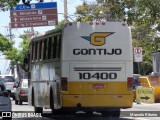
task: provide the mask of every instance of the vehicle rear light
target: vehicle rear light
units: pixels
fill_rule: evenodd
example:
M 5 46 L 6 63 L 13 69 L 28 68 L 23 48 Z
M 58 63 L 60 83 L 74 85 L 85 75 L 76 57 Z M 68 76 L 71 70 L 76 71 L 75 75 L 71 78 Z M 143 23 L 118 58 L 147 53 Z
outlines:
M 128 77 L 127 79 L 127 83 L 128 89 L 129 91 L 133 90 L 133 78 L 132 77 Z
M 105 25 L 105 22 L 102 22 L 102 25 Z
M 8 97 L 9 95 L 9 93 L 7 92 L 2 92 L 4 93 L 0 93 L 0 96 Z
M 90 25 L 93 25 L 93 22 L 90 22 Z
M 20 94 L 26 94 L 26 92 L 24 91 L 20 91 Z
M 14 88 L 16 88 L 17 85 L 15 81 L 13 87 Z
M 63 91 L 67 91 L 68 89 L 68 78 L 66 77 L 62 77 L 61 80 L 61 90 Z
M 99 25 L 99 22 L 96 22 L 96 25 Z

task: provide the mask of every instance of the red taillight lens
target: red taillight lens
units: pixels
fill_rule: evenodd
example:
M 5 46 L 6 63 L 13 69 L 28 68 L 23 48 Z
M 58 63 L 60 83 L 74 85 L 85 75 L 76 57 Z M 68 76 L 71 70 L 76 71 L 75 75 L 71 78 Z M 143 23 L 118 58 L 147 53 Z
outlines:
M 24 91 L 20 91 L 20 94 L 26 94 L 26 92 Z
M 62 91 L 67 91 L 68 89 L 68 81 L 67 77 L 62 77 L 61 80 L 61 87 Z
M 7 92 L 2 92 L 1 94 L 0 92 L 0 96 L 8 97 L 9 95 L 9 93 Z
M 13 87 L 14 88 L 16 88 L 17 85 L 15 81 Z
M 128 77 L 127 79 L 127 83 L 128 89 L 129 91 L 133 90 L 133 78 L 132 77 Z

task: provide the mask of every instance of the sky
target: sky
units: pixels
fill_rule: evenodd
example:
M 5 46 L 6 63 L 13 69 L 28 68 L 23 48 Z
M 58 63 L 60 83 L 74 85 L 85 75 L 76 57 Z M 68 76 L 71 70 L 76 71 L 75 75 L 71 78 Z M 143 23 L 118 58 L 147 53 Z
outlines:
M 10 11 L 4 12 L 1 11 L 0 13 L 0 17 L 4 19 L 2 20 L 0 20 L 0 33 L 6 36 L 7 35 L 9 34 L 9 30 L 5 29 L 9 26 L 10 20 Z M 74 15 L 75 9 L 76 11 L 76 6 L 82 3 L 81 0 L 68 0 L 68 12 L 69 16 L 74 17 L 70 15 Z M 15 39 L 18 44 L 20 40 L 18 39 L 17 39 L 20 34 L 23 34 L 24 30 L 27 30 L 31 28 L 18 28 L 16 29 L 12 29 L 12 34 L 14 34 L 16 38 L 14 38 L 14 41 Z M 63 0 L 44 0 L 45 2 L 49 2 L 54 1 L 52 2 L 57 2 L 58 13 L 63 13 L 64 9 L 64 4 Z M 42 31 L 42 33 L 48 30 L 53 29 L 54 29 L 54 26 L 46 26 L 44 27 L 34 27 L 34 30 L 39 32 L 41 33 Z M 65 15 L 62 14 L 58 14 L 58 17 L 59 21 L 63 20 L 63 16 Z M 32 3 L 37 3 L 36 0 L 32 0 L 31 4 Z M 20 4 L 22 4 L 21 1 Z M 17 44 L 16 45 L 17 47 Z
M 9 35 L 9 31 L 8 27 L 10 22 L 10 11 L 8 11 L 4 12 L 0 11 L 0 19 L 1 17 L 0 24 L 0 33 L 5 36 Z M 70 18 L 75 19 L 74 16 L 74 14 L 76 10 L 76 6 L 80 5 L 81 3 L 82 5 L 82 0 L 67 0 L 68 13 L 69 17 L 72 17 Z M 18 48 L 19 46 L 19 44 L 21 40 L 19 37 L 24 31 L 29 30 L 31 29 L 29 28 L 18 28 L 16 29 L 12 29 L 12 33 L 15 37 L 12 39 L 15 41 L 15 45 L 14 46 Z M 2 74 L 4 74 L 10 63 L 8 62 L 10 61 L 5 60 L 4 57 L 3 58 L 1 51 L 0 54 L 0 70 Z M 44 2 L 57 2 L 57 5 L 58 13 L 64 13 L 64 0 L 44 0 Z M 49 30 L 54 29 L 54 26 L 46 26 L 44 27 L 34 27 L 34 31 L 38 31 L 39 33 L 43 33 Z M 60 21 L 64 19 L 64 15 L 62 14 L 58 14 L 58 21 Z M 36 0 L 32 0 L 31 3 L 37 3 L 37 1 Z M 85 0 L 89 2 L 93 2 L 96 0 Z M 21 2 L 18 4 L 22 4 L 22 2 Z

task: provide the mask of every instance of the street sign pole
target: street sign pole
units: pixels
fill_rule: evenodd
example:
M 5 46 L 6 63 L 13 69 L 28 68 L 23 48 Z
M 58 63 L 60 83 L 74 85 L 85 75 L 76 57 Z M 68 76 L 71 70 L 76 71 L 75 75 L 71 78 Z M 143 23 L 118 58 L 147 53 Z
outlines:
M 140 74 L 140 64 L 142 61 L 143 58 L 142 55 L 143 57 L 142 52 L 142 47 L 134 47 L 134 62 L 137 62 L 138 70 L 138 74 Z
M 140 74 L 140 62 L 138 62 L 138 74 Z

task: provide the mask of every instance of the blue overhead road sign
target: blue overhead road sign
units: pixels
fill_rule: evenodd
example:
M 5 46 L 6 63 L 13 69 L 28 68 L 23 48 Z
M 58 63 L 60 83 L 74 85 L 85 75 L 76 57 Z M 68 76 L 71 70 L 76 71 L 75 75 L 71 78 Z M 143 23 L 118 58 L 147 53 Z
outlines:
M 16 11 L 29 10 L 42 9 L 46 9 L 53 8 L 51 9 L 56 8 L 57 8 L 57 2 L 47 2 L 45 3 L 34 3 L 29 5 L 31 6 L 27 6 L 23 4 L 20 4 L 15 7 L 17 8 L 14 8 L 10 9 L 11 12 Z

